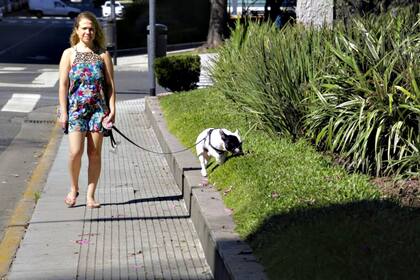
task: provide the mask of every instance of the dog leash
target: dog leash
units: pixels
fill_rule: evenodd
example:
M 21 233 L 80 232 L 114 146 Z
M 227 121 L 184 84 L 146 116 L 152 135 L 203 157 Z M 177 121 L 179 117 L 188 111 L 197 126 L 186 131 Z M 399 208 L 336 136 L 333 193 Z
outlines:
M 159 152 L 148 149 L 139 145 L 129 138 L 123 133 L 114 125 L 112 127 L 113 131 L 114 130 L 125 139 L 132 144 L 137 147 L 145 151 L 156 154 L 174 154 L 184 152 L 194 147 L 200 143 L 205 140 L 206 137 L 205 137 L 199 141 L 192 145 L 184 149 L 178 151 L 172 152 Z M 111 145 L 113 149 L 115 149 L 117 145 L 117 143 L 114 138 L 112 134 L 110 135 Z

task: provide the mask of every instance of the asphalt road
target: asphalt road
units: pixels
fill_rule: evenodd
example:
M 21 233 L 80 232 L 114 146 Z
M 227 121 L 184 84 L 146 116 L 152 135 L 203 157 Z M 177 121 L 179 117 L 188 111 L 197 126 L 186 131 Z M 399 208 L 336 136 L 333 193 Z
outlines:
M 68 40 L 73 22 L 69 19 L 57 19 L 7 18 L 0 22 L 0 240 L 17 203 L 21 198 L 33 171 L 37 165 L 55 126 L 55 109 L 58 103 L 57 97 L 58 87 L 58 64 L 62 51 L 68 47 Z M 117 100 L 124 100 L 145 97 L 149 92 L 147 80 L 147 72 L 132 71 L 117 68 L 115 79 L 118 93 Z M 10 110 L 13 101 L 18 108 L 26 107 L 26 111 Z M 161 92 L 164 90 L 158 87 L 156 92 Z M 27 102 L 29 107 L 24 106 Z
M 21 18 L 5 18 L 0 24 L 0 63 L 20 63 L 43 64 L 56 64 L 59 60 L 61 56 L 62 50 L 69 46 L 68 39 L 72 29 L 72 20 L 64 18 L 59 19 L 51 18 L 43 19 Z

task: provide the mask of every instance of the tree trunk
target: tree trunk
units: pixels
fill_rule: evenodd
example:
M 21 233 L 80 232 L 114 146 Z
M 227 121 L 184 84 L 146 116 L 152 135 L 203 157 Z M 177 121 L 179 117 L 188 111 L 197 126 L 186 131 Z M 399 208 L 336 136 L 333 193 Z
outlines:
M 211 6 L 209 26 L 207 38 L 207 41 L 205 45 L 206 48 L 213 48 L 219 46 L 223 41 L 227 26 L 227 0 L 210 0 Z

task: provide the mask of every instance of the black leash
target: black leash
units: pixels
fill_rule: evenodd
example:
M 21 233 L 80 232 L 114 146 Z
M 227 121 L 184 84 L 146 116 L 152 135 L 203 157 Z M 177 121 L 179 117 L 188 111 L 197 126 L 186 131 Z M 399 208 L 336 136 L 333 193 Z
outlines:
M 205 137 L 198 142 L 184 149 L 178 151 L 172 152 L 158 152 L 150 150 L 139 145 L 130 139 L 125 135 L 114 125 L 112 127 L 113 131 L 114 130 L 119 134 L 125 139 L 132 144 L 137 147 L 145 151 L 156 154 L 174 154 L 183 152 L 188 150 L 197 145 L 201 142 L 204 141 L 206 137 Z M 112 132 L 110 135 L 111 144 L 112 148 L 116 149 L 117 144 L 114 138 Z

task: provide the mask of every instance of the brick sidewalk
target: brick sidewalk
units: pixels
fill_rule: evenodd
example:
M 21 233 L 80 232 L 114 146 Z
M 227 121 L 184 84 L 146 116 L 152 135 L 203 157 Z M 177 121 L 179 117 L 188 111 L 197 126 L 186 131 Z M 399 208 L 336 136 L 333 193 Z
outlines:
M 85 200 L 87 179 L 86 164 L 87 160 L 84 156 L 80 179 L 81 193 L 75 208 L 66 208 L 63 201 L 68 191 L 67 157 L 68 143 L 67 136 L 63 138 L 43 192 L 35 210 L 24 238 L 8 275 L 8 279 L 213 279 L 204 257 L 203 251 L 179 190 L 163 156 L 145 152 L 135 147 L 120 137 L 116 136 L 117 140 L 122 139 L 116 153 L 111 150 L 108 139 L 104 141 L 102 173 L 97 192 L 97 198 L 102 204 L 102 208 L 90 210 L 85 207 Z M 118 113 L 117 126 L 138 144 L 159 152 L 160 148 L 155 135 L 144 114 L 144 99 L 118 102 Z

